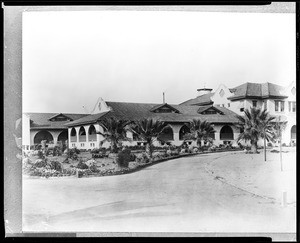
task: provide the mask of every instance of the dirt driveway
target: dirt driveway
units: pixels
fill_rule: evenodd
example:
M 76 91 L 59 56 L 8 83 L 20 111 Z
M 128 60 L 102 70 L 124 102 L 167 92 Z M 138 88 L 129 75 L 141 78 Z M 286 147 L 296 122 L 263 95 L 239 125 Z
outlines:
M 181 158 L 154 165 L 132 174 L 114 176 L 87 178 L 76 178 L 72 177 L 66 178 L 34 179 L 23 178 L 23 231 L 30 231 L 107 232 L 295 232 L 295 208 L 292 204 L 284 208 L 272 200 L 254 195 L 222 181 L 218 179 L 217 175 L 224 167 L 223 177 L 233 175 L 226 172 L 227 165 L 226 161 L 251 159 L 250 155 L 239 152 L 228 152 L 224 153 L 208 154 L 185 158 Z M 218 160 L 222 161 L 219 167 L 208 167 Z M 208 170 L 216 168 L 215 175 Z M 256 171 L 253 169 L 248 173 Z

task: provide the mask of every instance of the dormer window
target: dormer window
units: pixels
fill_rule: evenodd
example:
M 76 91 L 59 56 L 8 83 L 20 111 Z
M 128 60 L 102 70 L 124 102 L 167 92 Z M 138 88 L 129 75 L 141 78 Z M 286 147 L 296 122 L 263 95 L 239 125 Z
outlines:
M 198 109 L 198 113 L 205 115 L 218 114 L 223 115 L 224 113 L 215 107 L 211 106 L 212 107 L 201 107 Z
M 175 108 L 172 106 L 165 103 L 165 104 L 158 105 L 153 107 L 150 111 L 157 113 L 179 113 L 179 111 Z
M 49 118 L 49 121 L 55 122 L 56 121 L 72 121 L 72 119 L 67 116 L 63 114 L 59 114 L 57 115 L 56 115 L 52 117 Z

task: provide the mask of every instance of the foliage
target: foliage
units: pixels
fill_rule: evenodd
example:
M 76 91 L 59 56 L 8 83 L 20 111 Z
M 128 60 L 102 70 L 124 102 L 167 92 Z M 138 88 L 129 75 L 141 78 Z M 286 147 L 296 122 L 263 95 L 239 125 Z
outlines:
M 260 137 L 268 141 L 272 140 L 273 132 L 272 122 L 274 119 L 274 117 L 270 117 L 268 112 L 265 110 L 261 110 L 254 107 L 253 107 L 249 109 L 251 110 L 246 109 L 244 112 L 244 116 L 238 115 L 236 116 L 239 121 L 239 122 L 236 126 L 242 131 L 239 135 L 237 140 L 239 141 L 242 140 L 246 141 L 250 141 L 251 145 L 251 149 L 253 153 L 257 153 L 257 143 Z
M 164 122 L 158 120 L 150 119 L 143 119 L 141 120 L 135 121 L 130 127 L 130 131 L 134 134 L 136 134 L 139 139 L 146 142 L 146 154 L 147 152 L 149 158 L 152 158 L 153 147 L 153 143 L 155 140 L 159 140 L 159 137 L 163 131 L 169 127 L 169 125 Z
M 189 128 L 190 132 L 184 135 L 184 140 L 195 140 L 199 149 L 201 146 L 201 141 L 210 142 L 212 141 L 212 139 L 209 135 L 215 132 L 215 131 L 212 124 L 211 123 L 206 121 L 207 120 L 202 121 L 199 119 L 193 119 L 193 120 L 189 122 L 189 123 L 185 125 Z
M 119 166 L 125 168 L 123 167 L 127 168 L 129 164 L 130 161 L 134 161 L 135 159 L 135 155 L 132 154 L 130 149 L 126 148 L 127 149 L 124 149 L 118 153 L 116 158 L 116 162 L 118 165 Z
M 136 161 L 139 163 L 149 163 L 150 161 L 149 155 L 147 153 L 143 152 L 143 153 L 137 155 L 136 157 Z
M 103 132 L 98 131 L 97 133 L 103 136 L 105 138 L 102 142 L 106 141 L 110 142 L 112 152 L 114 153 L 118 152 L 118 143 L 119 145 L 122 140 L 127 140 L 125 127 L 129 124 L 129 122 L 124 120 L 118 120 L 111 117 L 112 118 L 105 119 L 99 122 L 100 126 L 103 128 Z
M 61 163 L 55 160 L 50 161 L 48 164 L 49 166 L 50 164 L 50 169 L 56 170 L 57 171 L 61 171 L 62 170 L 62 166 Z
M 45 156 L 42 150 L 38 150 L 37 155 L 39 159 L 45 159 Z
M 80 150 L 76 148 L 71 148 L 73 149 L 68 149 L 67 152 L 67 158 L 69 158 L 73 160 L 78 160 L 78 154 L 80 154 Z
M 76 167 L 76 168 L 81 169 L 88 169 L 89 168 L 88 165 L 87 165 L 82 161 L 80 160 Z

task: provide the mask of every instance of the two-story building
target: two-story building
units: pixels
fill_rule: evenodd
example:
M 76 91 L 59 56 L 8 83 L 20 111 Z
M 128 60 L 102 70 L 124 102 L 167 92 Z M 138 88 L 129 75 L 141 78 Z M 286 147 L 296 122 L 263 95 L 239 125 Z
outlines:
M 276 117 L 276 121 L 282 122 L 287 121 L 286 126 L 283 133 L 282 142 L 288 144 L 296 144 L 296 85 L 294 81 L 291 84 L 285 87 L 270 83 L 245 83 L 233 88 L 228 88 L 222 83 L 215 92 L 211 92 L 213 89 L 198 89 L 199 93 L 196 98 L 185 101 L 181 105 L 201 106 L 209 104 L 218 107 L 225 107 L 235 112 L 236 114 L 243 115 L 245 109 L 249 109 L 251 107 L 255 107 L 268 110 L 269 114 Z

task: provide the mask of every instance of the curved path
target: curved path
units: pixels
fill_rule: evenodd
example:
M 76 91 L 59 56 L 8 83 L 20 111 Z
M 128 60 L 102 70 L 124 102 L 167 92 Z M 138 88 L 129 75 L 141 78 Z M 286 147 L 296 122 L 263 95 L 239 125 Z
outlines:
M 116 176 L 80 178 L 23 179 L 23 221 L 24 231 L 112 232 L 291 232 L 295 232 L 294 209 L 281 207 L 266 198 L 255 197 L 251 194 L 218 180 L 218 175 L 214 175 L 206 170 L 208 164 L 221 157 L 225 158 L 230 153 L 216 153 L 176 159 L 151 166 L 135 173 Z

